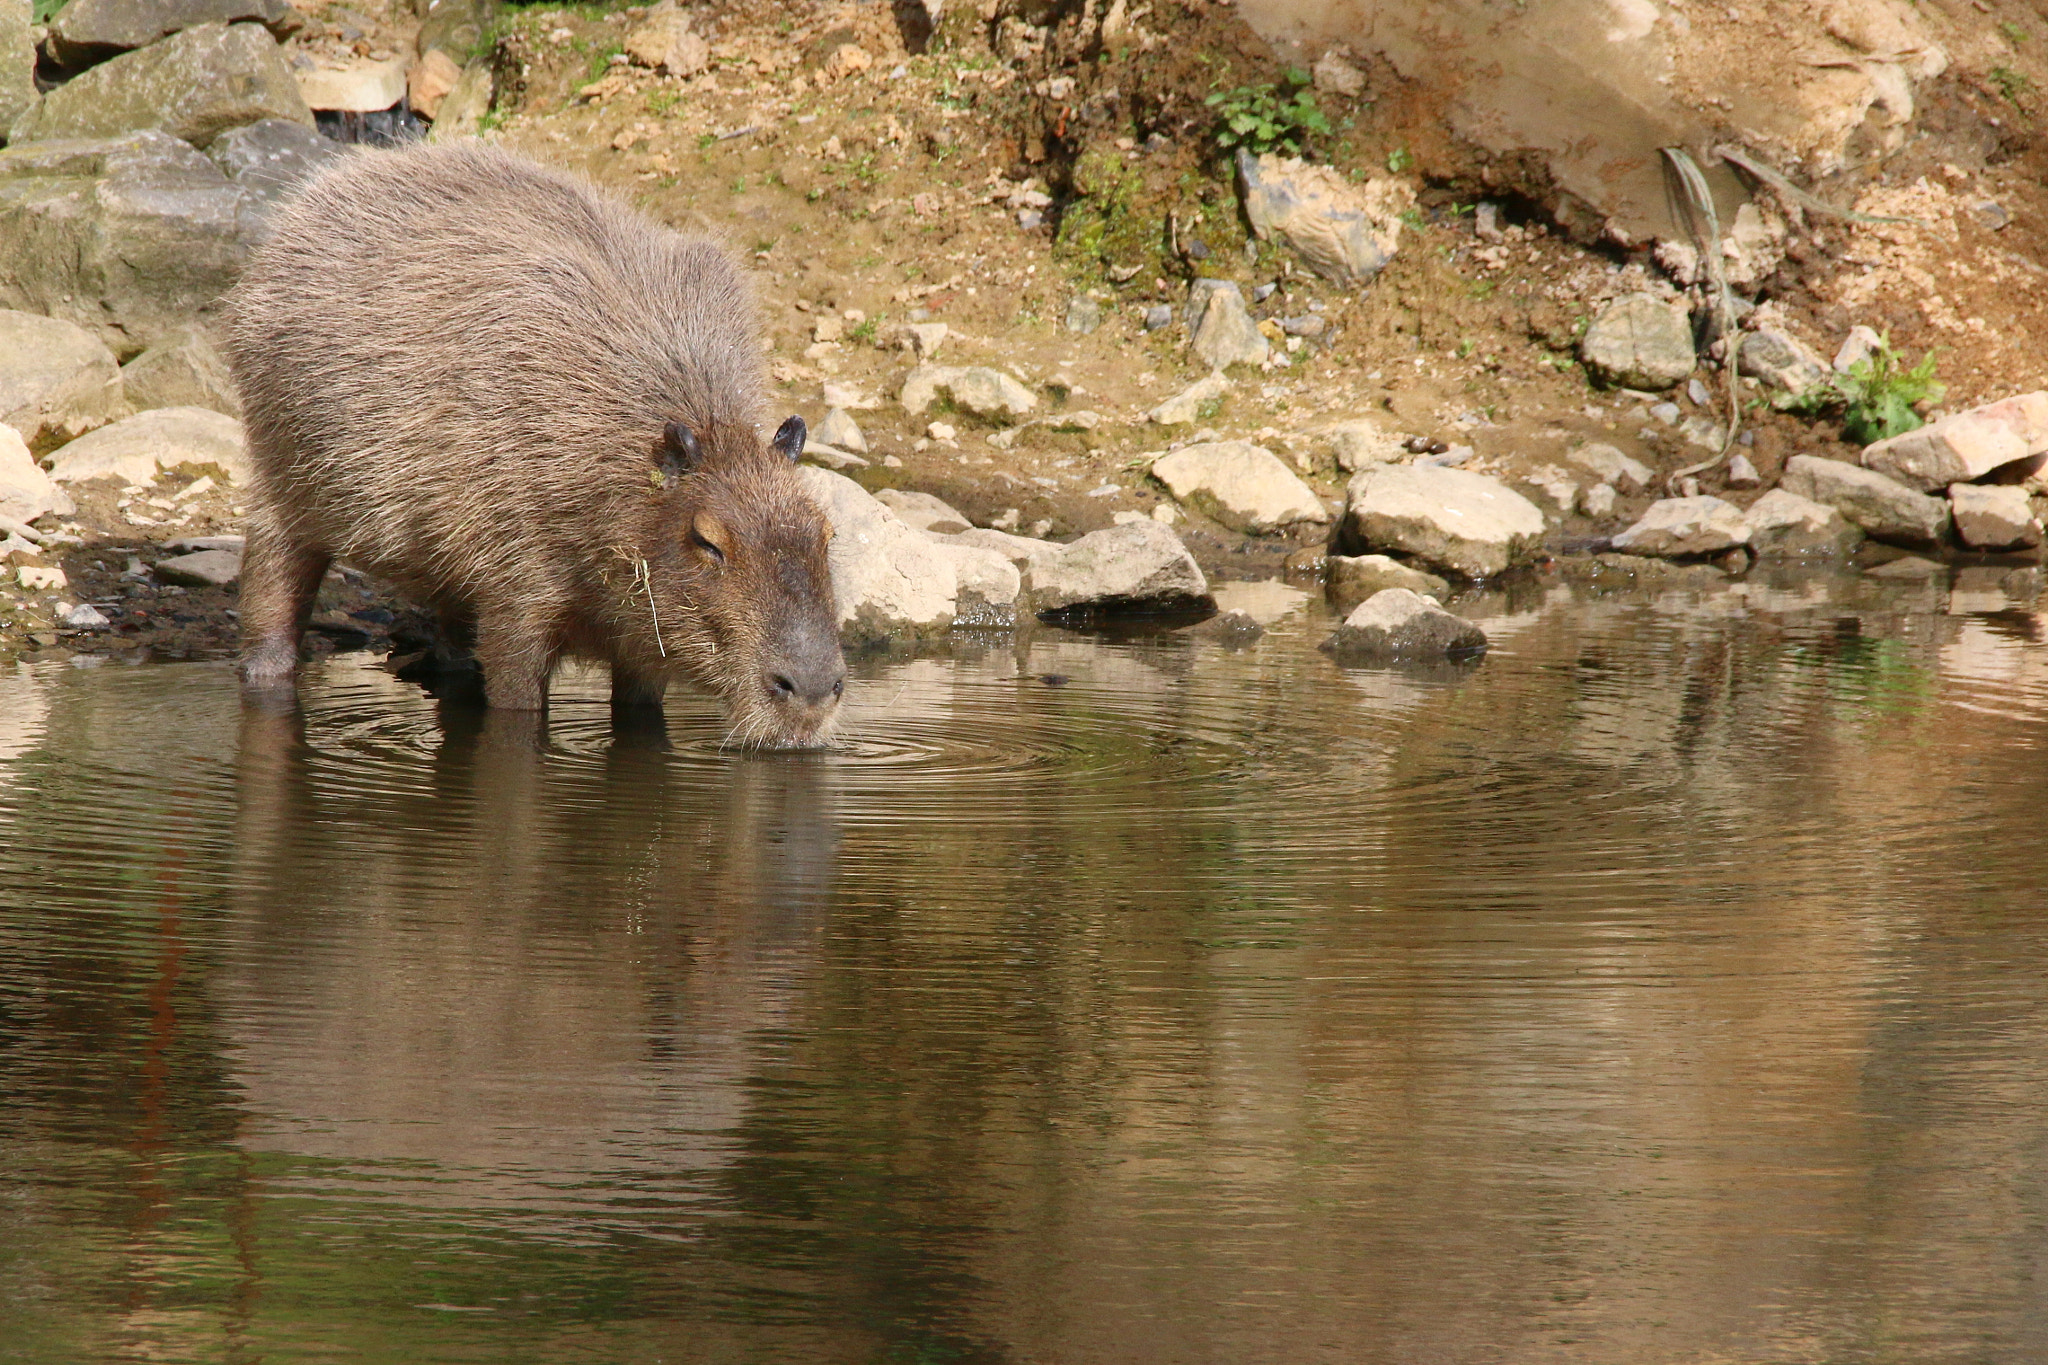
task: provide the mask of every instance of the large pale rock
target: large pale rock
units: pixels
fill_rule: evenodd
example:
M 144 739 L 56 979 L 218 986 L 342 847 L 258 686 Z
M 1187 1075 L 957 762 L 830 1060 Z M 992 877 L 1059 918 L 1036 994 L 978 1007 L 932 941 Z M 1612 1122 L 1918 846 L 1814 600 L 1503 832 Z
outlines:
M 1533 503 L 1491 477 L 1464 470 L 1431 466 L 1389 465 L 1362 470 L 1348 484 L 1342 535 L 1347 550 L 1392 552 L 1471 578 L 1491 577 L 1532 553 L 1545 531 L 1545 517 Z
M 1009 375 L 989 367 L 958 367 L 927 364 L 918 366 L 907 376 L 900 394 L 901 404 L 912 414 L 921 413 L 944 393 L 956 407 L 987 419 L 1005 422 L 1027 415 L 1037 405 L 1038 397 Z
M 1000 555 L 1021 572 L 1027 591 L 1036 568 L 1050 563 L 1066 551 L 1066 545 L 1034 538 L 1018 536 L 990 528 L 971 528 L 951 533 L 927 532 L 948 544 L 960 544 L 988 550 Z
M 833 407 L 814 431 L 814 439 L 839 449 L 865 455 L 869 448 L 867 440 L 855 420 L 842 408 Z
M 1149 470 L 1180 501 L 1223 525 L 1248 534 L 1270 534 L 1301 523 L 1323 523 L 1332 519 L 1320 499 L 1269 450 L 1242 440 L 1192 444 L 1157 458 Z
M 390 109 L 405 97 L 409 63 L 402 56 L 383 60 L 366 59 L 320 63 L 294 72 L 297 91 L 308 108 L 321 111 L 367 113 Z
M 1214 372 L 1156 406 L 1146 414 L 1149 421 L 1163 425 L 1188 425 L 1200 419 L 1206 407 L 1220 402 L 1233 386 L 1230 380 L 1220 372 Z
M 1257 327 L 1235 282 L 1198 279 L 1190 289 L 1189 312 L 1192 351 L 1211 370 L 1222 370 L 1233 364 L 1260 364 L 1269 357 L 1270 343 Z
M 37 57 L 30 33 L 32 11 L 31 0 L 0 0 L 0 138 L 35 102 L 38 97 L 33 77 Z
M 189 327 L 148 349 L 121 368 L 123 393 L 129 405 L 142 410 L 201 406 L 239 419 L 241 406 L 227 365 L 202 329 Z
M 23 525 L 48 514 L 68 515 L 76 509 L 70 495 L 60 488 L 36 462 L 22 436 L 12 426 L 0 425 L 0 517 Z
M 878 502 L 887 507 L 902 521 L 918 531 L 960 532 L 972 527 L 969 518 L 934 495 L 917 491 L 886 489 L 877 491 L 874 496 Z
M 1966 546 L 1986 550 L 2004 550 L 2037 546 L 2043 541 L 2043 524 L 2034 516 L 2027 491 L 2023 486 L 1958 484 L 1949 490 L 1953 518 L 1958 537 Z
M 1566 452 L 1565 460 L 1594 475 L 1598 481 L 1620 489 L 1633 490 L 1647 487 L 1653 475 L 1649 467 L 1608 443 L 1592 443 Z
M 644 21 L 628 32 L 625 41 L 625 52 L 635 64 L 676 76 L 691 76 L 703 71 L 709 63 L 709 48 L 705 39 L 692 30 L 689 15 L 677 8 L 673 0 L 662 0 L 648 11 Z
M 32 143 L 0 150 L 0 305 L 60 317 L 94 332 L 118 354 L 133 354 L 212 314 L 245 263 L 252 242 L 242 194 L 207 157 L 163 132 L 147 130 L 114 139 Z
M 436 50 L 442 51 L 460 65 L 477 56 L 485 31 L 492 19 L 496 8 L 494 0 L 428 0 L 421 12 L 422 20 L 415 45 L 422 57 Z
M 940 633 L 956 624 L 997 625 L 1006 610 L 1012 622 L 1022 583 L 1016 568 L 1001 554 L 972 545 L 942 543 L 908 525 L 849 478 L 812 466 L 799 469 L 808 491 L 829 518 L 835 533 L 829 551 L 842 634 L 852 640 Z
M 71 323 L 30 313 L 0 310 L 0 421 L 37 449 L 46 449 L 118 417 L 124 409 L 120 369 L 111 351 L 96 337 Z
M 1173 610 L 1211 602 L 1207 581 L 1193 558 L 1170 528 L 1146 519 L 1085 535 L 1034 566 L 1031 572 L 1030 603 L 1042 618 L 1062 613 Z
M 275 40 L 256 24 L 204 24 L 96 66 L 50 92 L 12 127 L 9 143 L 75 138 L 106 138 L 153 127 L 202 148 L 225 130 L 264 118 L 281 118 L 310 125 L 314 121 Z
M 1354 185 L 1333 168 L 1275 154 L 1256 156 L 1241 148 L 1236 159 L 1244 207 L 1256 236 L 1284 243 L 1318 275 L 1342 285 L 1361 285 L 1373 279 L 1393 257 L 1398 247 L 1402 213 L 1415 205 L 1413 188 L 1398 180 L 1372 178 L 1362 187 Z
M 1615 550 L 1632 554 L 1668 558 L 1720 553 L 1747 544 L 1751 530 L 1739 509 L 1715 496 L 1666 498 L 1653 503 L 1636 523 L 1612 539 Z
M 242 553 L 221 549 L 207 549 L 159 560 L 151 570 L 159 580 L 178 585 L 202 587 L 226 587 L 238 581 L 243 559 Z
M 1359 556 L 1332 555 L 1328 558 L 1325 579 L 1325 597 L 1338 611 L 1347 613 L 1358 604 L 1388 588 L 1402 588 L 1440 601 L 1449 595 L 1449 584 L 1445 579 L 1414 568 L 1385 555 L 1375 554 Z
M 1640 389 L 1659 390 L 1670 388 L 1690 375 L 1696 364 L 1690 320 L 1684 305 L 1645 293 L 1626 296 L 1607 305 L 1596 316 L 1580 344 L 1580 356 L 1590 370 L 1608 382 Z
M 1329 442 L 1338 469 L 1347 472 L 1354 472 L 1372 465 L 1401 462 L 1407 455 L 1399 438 L 1371 418 L 1359 418 L 1336 423 L 1325 430 L 1322 435 Z
M 490 111 L 494 98 L 493 69 L 487 60 L 477 60 L 470 63 L 439 106 L 428 136 L 430 141 L 448 141 L 476 135 L 481 129 L 483 119 Z
M 303 27 L 304 19 L 287 0 L 69 0 L 50 23 L 46 48 L 59 65 L 77 70 L 148 45 L 177 32 L 212 23 L 228 24 L 247 20 L 261 24 L 282 42 Z
M 1387 588 L 1358 605 L 1320 647 L 1344 662 L 1360 663 L 1440 660 L 1446 658 L 1468 658 L 1484 651 L 1488 640 L 1479 626 L 1449 613 L 1429 598 L 1404 588 Z
M 1800 395 L 1828 381 L 1831 376 L 1829 365 L 1802 342 L 1788 333 L 1776 329 L 1760 328 L 1744 335 L 1739 352 L 1739 367 L 1742 374 L 1753 376 L 1790 395 Z
M 1763 494 L 1744 514 L 1750 532 L 1748 545 L 1759 558 L 1836 558 L 1850 553 L 1863 538 L 1863 532 L 1833 508 L 1781 488 Z
M 189 407 L 151 410 L 112 424 L 61 447 L 51 459 L 51 477 L 62 484 L 112 476 L 128 484 L 148 484 L 161 472 L 182 466 L 209 466 L 234 484 L 248 484 L 251 475 L 241 423 L 232 418 L 205 408 Z
M 1914 489 L 1929 492 L 1978 479 L 2005 465 L 2048 452 L 2048 392 L 2036 391 L 1948 416 L 1913 431 L 1871 444 L 1862 451 L 1863 465 Z
M 460 82 L 463 68 L 446 52 L 437 48 L 426 52 L 407 74 L 407 105 L 415 114 L 430 120 L 435 118 L 446 98 Z
M 1839 461 L 1801 455 L 1788 460 L 1780 486 L 1791 493 L 1834 508 L 1873 539 L 1914 547 L 1936 545 L 1949 525 L 1949 508 L 1943 499 L 1929 497 L 1876 471 Z
M 259 240 L 267 235 L 266 219 L 294 192 L 302 180 L 326 165 L 348 155 L 342 145 L 305 125 L 281 119 L 265 119 L 231 130 L 217 138 L 206 154 L 243 193 L 242 214 L 246 236 Z

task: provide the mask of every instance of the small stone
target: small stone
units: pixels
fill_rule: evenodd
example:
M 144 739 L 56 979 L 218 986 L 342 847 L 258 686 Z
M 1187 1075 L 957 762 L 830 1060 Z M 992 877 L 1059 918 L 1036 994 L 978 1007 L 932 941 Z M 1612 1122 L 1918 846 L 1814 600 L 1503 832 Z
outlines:
M 91 605 L 82 603 L 74 605 L 60 615 L 59 620 L 64 627 L 73 630 L 97 631 L 109 628 L 112 624 L 108 617 Z
M 1637 389 L 1665 390 L 1690 376 L 1697 363 L 1689 317 L 1682 303 L 1668 303 L 1644 292 L 1616 300 L 1599 311 L 1580 344 L 1581 358 L 1596 375 L 1613 384 Z
M 663 0 L 648 10 L 644 20 L 628 32 L 625 41 L 625 53 L 633 63 L 673 76 L 692 76 L 707 69 L 710 57 L 709 45 L 704 38 L 693 31 L 688 13 L 677 8 L 673 0 Z
M 880 401 L 850 384 L 828 381 L 822 385 L 822 402 L 828 408 L 842 408 L 852 411 L 872 410 L 881 407 Z
M 16 571 L 16 580 L 22 588 L 32 591 L 58 591 L 68 587 L 68 579 L 62 568 L 26 565 L 22 565 Z
M 942 322 L 916 322 L 904 326 L 899 334 L 901 348 L 911 350 L 919 360 L 930 360 L 938 351 L 949 335 L 949 326 Z
M 423 118 L 434 119 L 447 96 L 455 89 L 462 76 L 462 69 L 448 53 L 437 48 L 426 52 L 407 75 L 407 106 Z
M 1230 529 L 1254 535 L 1271 534 L 1301 523 L 1323 524 L 1331 515 L 1312 491 L 1268 449 L 1243 441 L 1191 444 L 1157 458 L 1150 467 L 1150 474 L 1164 484 L 1181 504 L 1193 507 Z
M 1362 186 L 1353 184 L 1334 168 L 1276 154 L 1257 155 L 1241 148 L 1236 159 L 1241 201 L 1256 236 L 1285 244 L 1317 275 L 1346 286 L 1361 286 L 1376 277 L 1397 252 L 1403 213 L 1414 207 L 1414 190 L 1407 182 L 1392 177 L 1371 177 Z
M 1149 307 L 1146 311 L 1143 324 L 1145 331 L 1157 331 L 1172 324 L 1174 317 L 1174 311 L 1171 305 L 1162 303 Z
M 197 328 L 186 328 L 150 347 L 121 368 L 122 389 L 129 402 L 139 409 L 178 407 L 204 407 L 235 418 L 240 416 L 239 398 L 226 363 L 203 331 Z
M 120 410 L 123 400 L 119 367 L 112 352 L 94 335 L 65 321 L 24 312 L 0 310 L 0 423 L 12 428 L 29 444 L 45 446 L 74 437 L 109 420 Z
M 1731 455 L 1725 466 L 1723 482 L 1727 487 L 1735 489 L 1747 489 L 1761 486 L 1761 476 L 1750 459 L 1744 454 L 1738 452 Z
M 955 428 L 949 424 L 942 422 L 934 421 L 927 426 L 927 434 L 930 439 L 937 441 L 952 441 L 958 436 Z
M 804 448 L 803 459 L 826 469 L 838 471 L 868 467 L 870 462 L 859 455 L 822 441 L 807 440 Z
M 845 329 L 845 321 L 838 316 L 826 315 L 815 320 L 813 327 L 813 341 L 823 343 L 836 343 L 843 337 Z
M 1840 557 L 1852 551 L 1863 538 L 1863 533 L 1833 508 L 1780 488 L 1763 494 L 1744 514 L 1750 530 L 1749 547 L 1759 558 Z
M 1311 68 L 1311 78 L 1316 89 L 1344 98 L 1354 98 L 1362 94 L 1365 88 L 1365 73 L 1347 61 L 1334 49 L 1325 53 Z
M 70 515 L 76 508 L 70 495 L 56 484 L 34 459 L 29 448 L 13 427 L 0 423 L 0 519 L 14 534 L 17 527 L 33 536 L 26 524 L 48 514 Z
M 1016 221 L 1019 228 L 1026 231 L 1033 231 L 1043 226 L 1045 220 L 1044 215 L 1039 209 L 1024 209 L 1016 212 Z
M 1201 419 L 1207 406 L 1220 402 L 1233 386 L 1230 380 L 1218 371 L 1213 373 L 1147 412 L 1148 421 L 1161 425 L 1187 425 Z
M 1680 422 L 1683 414 L 1681 409 L 1674 403 L 1666 401 L 1652 405 L 1649 410 L 1650 416 L 1664 425 L 1673 426 Z
M 1687 395 L 1690 402 L 1696 406 L 1704 406 L 1710 401 L 1711 395 L 1707 387 L 1702 381 L 1695 377 L 1687 381 Z
M 1591 518 L 1604 518 L 1612 514 L 1617 501 L 1617 492 L 1612 485 L 1605 483 L 1596 483 L 1581 490 L 1578 503 L 1579 509 L 1583 514 Z
M 1006 421 L 1027 415 L 1038 404 L 1038 397 L 1009 375 L 989 367 L 950 367 L 925 364 L 916 368 L 906 379 L 899 398 L 906 410 L 914 414 L 922 412 L 944 391 L 958 407 L 985 418 Z
M 1162 524 L 1148 521 L 1113 527 L 1085 535 L 1033 566 L 1031 604 L 1042 617 L 1060 618 L 1064 613 L 1139 610 L 1173 610 L 1206 604 L 1211 600 L 1205 576 L 1177 536 Z
M 2015 485 L 1957 484 L 1948 489 L 1956 533 L 1966 546 L 1984 550 L 2006 550 L 2033 547 L 2042 543 L 2043 525 L 2033 514 L 2026 488 Z
M 307 107 L 320 111 L 367 113 L 391 109 L 405 97 L 408 63 L 400 57 L 383 60 L 346 60 L 322 62 L 296 72 L 297 87 Z
M 158 560 L 153 570 L 156 577 L 163 582 L 185 586 L 224 587 L 238 581 L 242 563 L 242 554 L 215 548 Z
M 1222 370 L 1233 364 L 1258 365 L 1270 355 L 1270 344 L 1250 315 L 1241 292 L 1232 281 L 1196 280 L 1190 290 L 1191 347 L 1195 355 L 1213 370 Z
M 1484 652 L 1488 642 L 1481 628 L 1448 612 L 1428 598 L 1409 589 L 1386 588 L 1358 605 L 1320 648 L 1348 664 L 1468 658 Z
M 1441 601 L 1449 596 L 1448 580 L 1417 569 L 1385 555 L 1373 554 L 1360 556 L 1333 555 L 1328 557 L 1325 572 L 1325 594 L 1332 607 L 1346 614 L 1359 603 L 1388 588 L 1403 588 Z
M 1609 444 L 1593 443 L 1567 452 L 1564 459 L 1596 476 L 1601 481 L 1631 491 L 1647 487 L 1652 477 L 1652 469 Z
M 826 514 L 835 533 L 828 547 L 841 634 L 850 641 L 940 633 L 958 624 L 989 625 L 1014 624 L 1022 576 L 1004 556 L 974 545 L 945 543 L 911 526 L 848 478 L 816 468 L 803 466 L 799 471 L 812 498 Z
M 1337 467 L 1344 472 L 1355 472 L 1371 465 L 1401 462 L 1405 452 L 1399 437 L 1388 431 L 1371 418 L 1355 418 L 1333 424 L 1321 433 L 1331 446 Z
M 1661 499 L 1650 506 L 1635 524 L 1612 539 L 1614 549 L 1633 554 L 1670 558 L 1716 554 L 1747 544 L 1751 531 L 1739 508 L 1711 495 Z
M 1322 336 L 1327 328 L 1327 320 L 1319 314 L 1310 313 L 1294 317 L 1280 319 L 1280 327 L 1284 334 L 1290 337 L 1314 339 Z
M 1098 329 L 1102 320 L 1102 311 L 1099 303 L 1086 295 L 1077 295 L 1069 301 L 1065 314 L 1064 324 L 1068 332 L 1085 336 Z
M 862 431 L 845 409 L 836 407 L 830 409 L 814 434 L 817 440 L 841 450 L 864 454 L 868 452 L 868 444 Z
M 1799 395 L 1827 382 L 1829 378 L 1828 368 L 1820 358 L 1796 338 L 1780 330 L 1760 327 L 1744 336 L 1739 353 L 1738 366 L 1742 374 L 1755 377 L 1788 394 Z
M 1859 325 L 1851 328 L 1830 363 L 1836 372 L 1845 374 L 1850 372 L 1856 365 L 1869 359 L 1884 343 L 1883 337 L 1869 326 Z
M 1788 460 L 1781 486 L 1784 490 L 1834 508 L 1872 538 L 1917 548 L 1937 544 L 1949 525 L 1949 508 L 1946 500 L 1929 497 L 1871 469 L 1817 457 L 1798 455 Z

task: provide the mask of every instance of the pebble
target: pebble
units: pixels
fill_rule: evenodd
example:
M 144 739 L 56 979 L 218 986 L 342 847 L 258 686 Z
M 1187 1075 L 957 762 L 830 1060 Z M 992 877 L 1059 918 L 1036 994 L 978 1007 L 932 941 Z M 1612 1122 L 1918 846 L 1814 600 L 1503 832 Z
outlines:
M 950 424 L 935 421 L 929 424 L 927 431 L 928 436 L 933 440 L 940 441 L 949 441 L 955 439 L 957 435 L 956 429 Z
M 1731 456 L 1725 468 L 1724 481 L 1727 487 L 1742 489 L 1758 487 L 1762 481 L 1760 474 L 1747 456 L 1737 452 Z
M 1706 385 L 1699 378 L 1693 378 L 1688 381 L 1687 388 L 1687 393 L 1690 400 L 1695 406 L 1706 406 L 1710 401 L 1711 395 Z
M 1680 420 L 1681 411 L 1676 404 L 1667 401 L 1658 403 L 1650 407 L 1649 412 L 1654 419 L 1667 426 L 1674 425 Z
M 1044 215 L 1036 209 L 1026 209 L 1018 211 L 1016 218 L 1019 227 L 1024 230 L 1036 230 L 1044 224 Z
M 65 627 L 76 630 L 103 630 L 111 625 L 110 619 L 90 604 L 81 603 L 72 606 L 61 615 L 60 620 Z
M 1251 297 L 1253 302 L 1262 302 L 1277 291 L 1278 285 L 1272 282 L 1268 282 L 1257 286 L 1253 289 Z
M 1158 304 L 1149 308 L 1145 314 L 1144 327 L 1146 331 L 1156 331 L 1171 325 L 1175 316 L 1170 304 Z

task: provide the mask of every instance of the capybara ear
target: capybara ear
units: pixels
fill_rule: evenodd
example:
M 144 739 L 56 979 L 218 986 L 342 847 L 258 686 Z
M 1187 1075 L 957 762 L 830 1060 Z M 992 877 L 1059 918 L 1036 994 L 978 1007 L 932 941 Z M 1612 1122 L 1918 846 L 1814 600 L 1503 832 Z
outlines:
M 772 442 L 773 448 L 794 462 L 801 458 L 807 436 L 807 426 L 801 417 L 792 415 L 780 425 Z
M 664 477 L 664 481 L 679 479 L 698 470 L 703 463 L 703 451 L 696 432 L 683 421 L 671 421 L 665 426 L 662 443 L 656 456 L 658 470 Z

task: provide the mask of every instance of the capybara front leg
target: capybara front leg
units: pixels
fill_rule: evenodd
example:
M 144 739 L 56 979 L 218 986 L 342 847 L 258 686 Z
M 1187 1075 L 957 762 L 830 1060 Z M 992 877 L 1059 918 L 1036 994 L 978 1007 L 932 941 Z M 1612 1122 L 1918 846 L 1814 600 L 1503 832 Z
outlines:
M 301 547 L 276 531 L 252 527 L 247 539 L 240 583 L 240 609 L 243 650 L 240 667 L 244 685 L 257 690 L 290 685 L 296 673 L 300 638 L 331 556 L 325 552 Z
M 641 708 L 662 706 L 668 681 L 664 676 L 636 672 L 627 665 L 614 662 L 611 672 L 611 705 L 615 708 Z
M 483 671 L 486 703 L 496 709 L 537 711 L 545 708 L 549 678 L 556 658 L 554 632 L 540 619 L 525 615 L 485 611 L 479 618 L 475 655 Z

